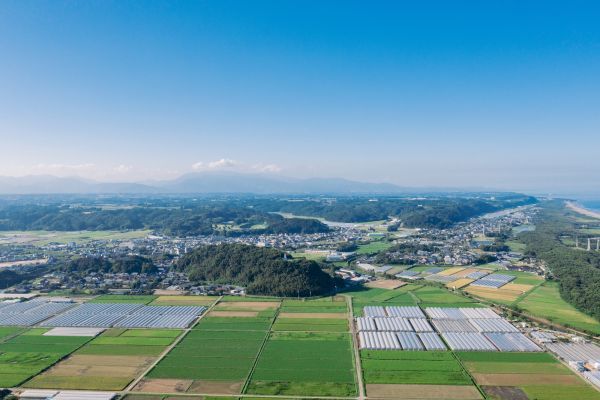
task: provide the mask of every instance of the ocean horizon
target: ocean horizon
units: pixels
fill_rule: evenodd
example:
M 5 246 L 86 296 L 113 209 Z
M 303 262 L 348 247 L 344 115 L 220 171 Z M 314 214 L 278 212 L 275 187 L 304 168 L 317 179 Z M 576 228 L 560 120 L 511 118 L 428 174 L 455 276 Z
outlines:
M 579 201 L 580 204 L 586 208 L 595 211 L 600 211 L 600 200 L 586 200 L 584 201 Z

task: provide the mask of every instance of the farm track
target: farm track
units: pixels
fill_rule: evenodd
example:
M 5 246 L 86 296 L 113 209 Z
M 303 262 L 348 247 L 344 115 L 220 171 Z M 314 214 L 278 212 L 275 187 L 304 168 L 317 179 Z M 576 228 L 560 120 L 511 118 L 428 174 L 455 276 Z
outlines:
M 366 397 L 365 388 L 362 373 L 362 368 L 360 358 L 360 354 L 358 346 L 356 328 L 353 316 L 352 296 L 346 296 L 346 300 L 348 308 L 347 314 L 348 316 L 349 326 L 351 334 L 355 365 L 355 376 L 357 377 L 358 391 L 358 400 L 364 400 Z

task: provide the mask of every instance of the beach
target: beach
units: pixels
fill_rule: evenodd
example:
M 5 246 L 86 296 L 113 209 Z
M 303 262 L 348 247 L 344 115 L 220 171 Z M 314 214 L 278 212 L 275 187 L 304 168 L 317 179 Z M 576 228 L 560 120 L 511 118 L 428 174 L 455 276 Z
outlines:
M 566 206 L 570 209 L 580 214 L 594 218 L 600 219 L 600 212 L 593 211 L 585 208 L 572 201 L 566 201 Z

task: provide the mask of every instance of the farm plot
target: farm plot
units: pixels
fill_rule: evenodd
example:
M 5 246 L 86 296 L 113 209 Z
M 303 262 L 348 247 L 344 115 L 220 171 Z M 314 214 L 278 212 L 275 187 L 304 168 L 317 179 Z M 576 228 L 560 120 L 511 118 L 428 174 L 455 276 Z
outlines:
M 548 353 L 497 353 L 475 352 L 456 352 L 457 356 L 476 381 L 491 398 L 513 398 L 505 396 L 519 394 L 523 396 L 543 400 L 600 399 L 600 394 L 590 387 L 570 370 L 561 364 Z M 564 392 L 560 390 L 565 388 L 570 388 Z M 557 393 L 561 392 L 562 396 Z
M 600 322 L 589 316 L 579 311 L 562 299 L 559 292 L 557 283 L 550 282 L 546 282 L 533 290 L 517 303 L 518 306 L 530 314 L 537 316 L 562 325 L 584 330 L 600 335 Z
M 27 387 L 36 388 L 102 390 L 120 390 L 125 388 L 129 383 L 146 370 L 155 359 L 182 332 L 178 330 L 166 330 L 160 329 L 134 330 L 112 329 L 97 337 L 80 349 L 42 374 L 37 376 L 26 384 Z
M 367 289 L 350 293 L 352 296 L 353 310 L 355 316 L 363 316 L 363 308 L 370 306 L 415 306 L 417 301 L 409 292 L 421 287 L 420 285 L 409 284 L 395 290 L 375 289 Z
M 282 313 L 325 313 L 329 314 L 340 313 L 347 313 L 347 307 L 346 303 L 342 298 L 338 300 L 332 297 L 330 300 L 321 299 L 317 300 L 284 300 L 279 311 Z
M 106 294 L 97 297 L 87 302 L 90 303 L 120 303 L 143 304 L 148 304 L 155 300 L 157 296 L 147 295 L 117 295 Z
M 12 387 L 17 386 L 27 380 L 34 376 L 58 361 L 63 357 L 74 351 L 88 341 L 90 337 L 77 337 L 43 336 L 44 330 L 37 329 L 30 334 L 22 334 L 8 340 L 0 345 L 0 387 Z
M 156 297 L 149 305 L 176 306 L 210 306 L 216 301 L 217 297 L 199 296 L 173 295 L 165 295 Z
M 158 385 L 168 386 L 182 392 L 206 392 L 206 388 L 210 387 L 212 393 L 229 394 L 239 394 L 250 372 L 255 360 L 267 334 L 266 329 L 258 330 L 256 326 L 252 326 L 253 330 L 214 330 L 194 329 L 147 375 L 136 390 L 149 391 Z M 215 328 L 214 324 L 209 324 L 209 328 Z M 239 318 L 227 318 L 234 321 Z
M 302 395 L 325 396 L 355 396 L 356 390 L 351 339 L 350 335 L 345 333 L 305 332 L 272 332 L 259 358 L 247 389 L 247 393 L 265 395 Z
M 473 300 L 463 296 L 452 293 L 445 289 L 434 287 L 424 287 L 411 292 L 420 299 L 422 303 L 421 307 L 438 306 L 453 306 L 456 304 L 468 304 L 469 308 L 473 306 Z
M 274 331 L 290 331 L 331 332 L 348 332 L 348 322 L 345 314 L 333 314 L 336 315 L 341 315 L 342 318 L 334 317 L 336 318 L 287 318 L 280 315 L 275 322 L 272 329 Z
M 430 385 L 472 385 L 471 379 L 451 352 L 439 351 L 410 352 L 406 351 L 384 350 L 361 350 L 360 354 L 364 378 L 368 392 L 370 384 L 407 384 Z

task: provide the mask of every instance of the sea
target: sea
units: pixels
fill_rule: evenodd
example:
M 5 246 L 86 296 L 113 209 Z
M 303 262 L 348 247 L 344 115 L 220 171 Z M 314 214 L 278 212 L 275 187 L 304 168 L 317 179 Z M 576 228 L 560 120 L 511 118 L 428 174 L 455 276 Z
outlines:
M 577 202 L 579 203 L 586 208 L 591 210 L 600 212 L 600 200 L 581 200 Z

